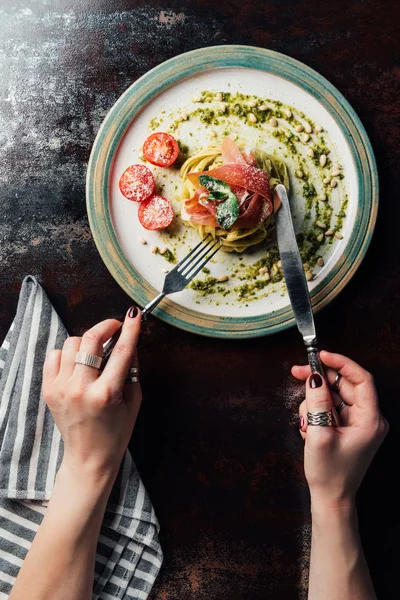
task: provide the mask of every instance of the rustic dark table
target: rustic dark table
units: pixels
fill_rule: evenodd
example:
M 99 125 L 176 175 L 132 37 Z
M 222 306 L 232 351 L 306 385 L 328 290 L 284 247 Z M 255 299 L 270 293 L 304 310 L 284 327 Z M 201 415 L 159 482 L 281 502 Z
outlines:
M 376 153 L 381 185 L 379 217 L 374 238 L 363 264 L 343 293 L 316 317 L 322 346 L 349 355 L 375 374 L 383 411 L 392 427 L 358 494 L 362 538 L 379 599 L 398 598 L 396 571 L 398 500 L 394 485 L 398 476 L 399 362 L 399 133 L 399 4 L 393 0 L 333 1 L 325 2 L 272 0 L 266 3 L 242 0 L 145 2 L 122 0 L 0 0 L 0 249 L 1 265 L 0 340 L 14 316 L 21 281 L 28 272 L 39 277 L 70 332 L 79 334 L 103 317 L 121 317 L 131 302 L 104 267 L 92 240 L 85 209 L 85 170 L 94 137 L 108 109 L 134 80 L 160 62 L 184 51 L 215 44 L 240 43 L 277 50 L 305 62 L 330 80 L 350 101 L 366 127 Z M 162 600 L 252 600 L 265 599 L 294 600 L 306 597 L 310 533 L 308 494 L 303 475 L 302 444 L 297 428 L 296 411 L 303 392 L 289 376 L 290 365 L 304 361 L 306 356 L 296 329 L 261 339 L 233 342 L 201 338 L 172 328 L 152 317 L 144 327 L 140 346 L 144 403 L 131 447 L 160 519 L 165 562 L 151 598 Z

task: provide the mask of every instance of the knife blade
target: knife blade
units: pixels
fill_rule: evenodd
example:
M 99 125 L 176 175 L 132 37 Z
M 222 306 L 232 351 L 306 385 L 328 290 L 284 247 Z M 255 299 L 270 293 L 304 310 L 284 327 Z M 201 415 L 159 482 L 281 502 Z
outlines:
M 294 230 L 290 207 L 286 188 L 280 183 L 275 189 L 274 195 L 280 200 L 280 205 L 275 214 L 275 222 L 277 239 L 284 277 L 287 289 L 297 326 L 303 338 L 307 350 L 308 360 L 312 373 L 316 372 L 325 377 L 319 356 L 316 331 L 309 292 L 302 262 Z

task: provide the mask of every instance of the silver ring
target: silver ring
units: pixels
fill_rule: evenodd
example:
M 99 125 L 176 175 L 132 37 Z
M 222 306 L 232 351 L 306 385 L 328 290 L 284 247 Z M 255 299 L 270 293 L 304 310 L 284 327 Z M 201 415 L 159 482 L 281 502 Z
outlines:
M 128 371 L 128 374 L 131 376 L 135 375 L 139 373 L 139 368 L 137 367 L 130 367 Z
M 341 401 L 337 407 L 336 406 L 336 410 L 339 414 L 343 408 L 347 406 L 348 406 L 347 403 L 346 404 L 344 400 L 341 400 Z
M 342 374 L 338 370 L 334 383 L 330 386 L 333 391 L 339 392 L 339 387 L 340 381 L 342 377 Z
M 80 364 L 94 368 L 99 369 L 102 363 L 102 357 L 92 354 L 84 352 L 77 352 L 75 360 L 75 364 Z
M 136 376 L 129 376 L 125 379 L 125 383 L 135 383 L 139 382 L 139 378 Z
M 333 416 L 332 411 L 325 411 L 323 412 L 307 412 L 307 420 L 309 426 L 328 426 L 333 427 Z

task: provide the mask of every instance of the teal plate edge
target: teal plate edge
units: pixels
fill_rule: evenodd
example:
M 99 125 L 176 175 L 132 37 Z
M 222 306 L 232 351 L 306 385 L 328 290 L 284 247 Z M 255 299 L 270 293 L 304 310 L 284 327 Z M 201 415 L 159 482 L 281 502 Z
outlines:
M 359 193 L 355 227 L 340 259 L 331 270 L 328 276 L 313 289 L 311 295 L 314 312 L 318 311 L 335 297 L 345 286 L 354 274 L 365 255 L 372 237 L 377 214 L 379 192 L 376 162 L 368 136 L 355 111 L 339 91 L 317 72 L 291 57 L 267 49 L 238 45 L 225 45 L 198 49 L 170 59 L 149 71 L 132 84 L 120 97 L 107 114 L 94 142 L 88 166 L 86 184 L 87 210 L 92 233 L 99 252 L 110 273 L 127 294 L 142 306 L 157 293 L 133 268 L 123 253 L 113 228 L 108 199 L 109 178 L 116 149 L 135 115 L 155 96 L 178 81 L 204 71 L 221 68 L 238 67 L 262 70 L 286 79 L 314 96 L 333 117 L 346 139 L 356 168 Z M 169 324 L 200 335 L 222 338 L 251 338 L 279 332 L 295 324 L 292 310 L 288 307 L 266 315 L 239 318 L 204 315 L 176 304 L 169 298 L 154 313 Z

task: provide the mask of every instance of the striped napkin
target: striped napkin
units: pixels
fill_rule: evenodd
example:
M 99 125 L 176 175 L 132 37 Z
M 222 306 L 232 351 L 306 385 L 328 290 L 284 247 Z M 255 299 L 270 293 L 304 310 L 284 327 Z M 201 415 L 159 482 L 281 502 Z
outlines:
M 16 577 L 45 513 L 63 453 L 62 439 L 41 394 L 42 368 L 46 353 L 55 348 L 61 348 L 68 334 L 41 286 L 34 277 L 29 276 L 23 281 L 16 316 L 0 349 L 0 599 L 8 598 Z M 93 600 L 138 600 L 147 599 L 162 563 L 162 553 L 158 537 L 159 525 L 149 498 L 128 450 L 123 460 L 107 506 L 97 547 L 93 593 Z

